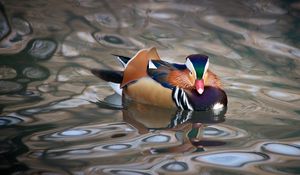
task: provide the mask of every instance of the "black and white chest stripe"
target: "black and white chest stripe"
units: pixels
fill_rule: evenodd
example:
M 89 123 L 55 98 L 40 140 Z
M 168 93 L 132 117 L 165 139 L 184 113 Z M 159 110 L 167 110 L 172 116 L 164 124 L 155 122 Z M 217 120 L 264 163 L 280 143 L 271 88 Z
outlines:
M 192 106 L 189 102 L 185 92 L 181 88 L 177 87 L 175 87 L 174 89 L 173 87 L 172 94 L 172 98 L 178 108 L 185 110 L 194 110 Z

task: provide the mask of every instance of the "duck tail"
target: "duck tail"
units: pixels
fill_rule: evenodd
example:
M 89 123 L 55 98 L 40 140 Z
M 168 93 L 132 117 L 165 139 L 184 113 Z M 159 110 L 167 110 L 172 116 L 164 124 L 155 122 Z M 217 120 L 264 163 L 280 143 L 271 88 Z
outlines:
M 113 54 L 111 55 L 114 55 L 122 66 L 124 69 L 131 58 L 119 55 Z
M 109 82 L 117 83 L 121 83 L 123 79 L 123 71 L 106 70 L 95 69 L 91 69 L 91 73 L 103 80 Z
M 97 69 L 91 69 L 91 73 L 103 80 L 108 82 L 108 83 L 112 88 L 114 91 L 120 95 L 122 95 L 122 89 L 120 87 L 120 83 L 122 82 L 123 78 L 123 71 L 104 70 Z

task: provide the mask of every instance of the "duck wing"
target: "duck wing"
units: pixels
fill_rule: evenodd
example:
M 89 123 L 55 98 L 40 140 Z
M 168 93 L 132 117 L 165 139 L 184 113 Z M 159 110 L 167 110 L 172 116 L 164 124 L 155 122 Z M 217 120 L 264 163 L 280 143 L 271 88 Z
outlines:
M 149 77 L 150 77 L 159 83 L 163 86 L 170 89 L 173 89 L 174 87 L 168 80 L 168 79 L 170 72 L 178 70 L 182 70 L 186 69 L 186 66 L 184 64 L 180 64 L 170 63 L 165 61 L 159 60 L 151 60 L 152 65 L 153 64 L 155 68 L 150 68 L 149 64 L 148 66 L 147 73 Z

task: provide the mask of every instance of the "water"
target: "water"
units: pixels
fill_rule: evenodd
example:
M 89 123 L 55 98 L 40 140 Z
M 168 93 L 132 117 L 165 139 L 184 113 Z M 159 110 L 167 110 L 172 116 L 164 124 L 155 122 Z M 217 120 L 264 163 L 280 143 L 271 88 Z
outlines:
M 0 129 L 0 162 L 1 174 L 73 174 L 77 175 L 88 174 L 220 174 L 300 174 L 300 90 L 300 34 L 299 29 L 300 19 L 300 2 L 294 1 L 189 1 L 132 1 L 60 0 L 45 1 L 41 0 L 1 0 L 0 27 Z M 165 60 L 182 62 L 187 55 L 194 53 L 201 53 L 210 56 L 210 68 L 221 78 L 229 100 L 228 109 L 215 114 L 207 112 L 197 113 L 167 110 L 133 103 L 123 110 L 121 100 L 106 83 L 91 75 L 89 68 L 117 68 L 118 64 L 111 54 L 132 56 L 140 49 L 156 46 L 159 53 Z

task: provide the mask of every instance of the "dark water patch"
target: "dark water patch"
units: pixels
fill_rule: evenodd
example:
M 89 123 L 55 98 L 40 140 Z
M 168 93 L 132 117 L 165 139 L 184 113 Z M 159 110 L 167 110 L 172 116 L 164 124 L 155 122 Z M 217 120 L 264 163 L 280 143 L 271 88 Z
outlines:
M 22 72 L 23 76 L 32 80 L 42 80 L 48 77 L 49 75 L 49 74 L 48 70 L 42 67 L 36 66 L 34 67 L 25 67 Z
M 31 34 L 32 33 L 32 29 L 29 23 L 29 22 L 24 19 L 21 18 L 23 17 L 13 17 L 12 20 L 12 26 L 17 32 L 17 34 L 22 36 Z
M 288 174 L 299 175 L 300 173 L 300 169 L 298 165 L 299 163 L 299 161 L 289 161 L 287 162 L 278 164 L 264 165 L 260 166 L 261 169 L 267 172 L 277 174 Z
M 215 175 L 223 175 L 225 174 L 228 175 L 226 174 L 231 175 L 255 175 L 258 173 L 248 172 L 250 171 L 237 170 L 223 169 L 219 167 L 214 167 L 216 168 L 206 168 L 208 169 L 207 171 L 205 167 L 204 170 L 205 168 L 205 172 L 208 172 Z
M 143 47 L 143 44 L 137 40 L 129 37 L 124 37 L 120 35 L 112 34 L 107 34 L 99 32 L 95 32 L 94 34 L 93 32 L 93 36 L 97 42 L 103 45 L 103 46 L 116 48 L 127 49 L 138 49 Z
M 117 138 L 126 136 L 126 133 L 121 133 L 113 135 L 112 134 L 111 138 Z
M 6 173 L 11 174 L 26 171 L 30 169 L 27 164 L 24 163 L 18 159 L 18 155 L 26 154 L 29 150 L 27 146 L 22 141 L 23 138 L 40 129 L 39 127 L 31 128 L 15 127 L 23 131 L 19 133 L 14 135 L 13 134 L 12 132 L 7 132 L 5 131 L 9 131 L 9 129 L 2 129 L 4 130 L 2 131 L 7 133 L 6 137 L 4 141 L 0 143 L 1 146 L 7 147 L 7 145 L 10 145 L 9 148 L 10 149 L 7 153 L 7 151 L 2 154 L 1 155 L 2 166 L 0 168 L 2 173 Z M 47 128 L 50 126 L 39 126 L 42 128 Z
M 15 93 L 23 89 L 24 87 L 20 84 L 16 82 L 10 81 L 5 81 L 1 80 L 3 81 L 0 80 L 0 94 L 8 94 Z
M 194 146 L 198 147 L 202 146 L 200 147 L 205 147 L 218 146 L 222 146 L 226 144 L 227 143 L 223 141 L 211 140 L 200 140 L 196 139 L 194 140 L 192 139 L 191 141 Z
M 39 97 L 42 95 L 37 91 L 29 90 L 25 90 L 27 91 L 24 91 L 18 94 L 25 97 Z
M 37 39 L 33 41 L 29 44 L 30 49 L 28 49 L 28 54 L 34 58 L 38 61 L 50 59 L 51 57 L 54 53 L 57 47 L 57 45 L 54 41 L 45 39 Z
M 19 17 L 13 17 L 11 20 L 12 27 L 13 31 L 12 29 L 13 34 L 10 36 L 9 41 L 12 43 L 20 42 L 23 41 L 24 37 L 32 33 L 32 28 L 29 22 L 24 19 L 23 19 Z
M 25 49 L 19 53 L 13 54 L 0 54 L 0 70 L 3 74 L 0 77 L 2 79 L 0 84 L 1 88 L 0 93 L 3 94 L 10 94 L 18 92 L 25 93 L 20 91 L 26 90 L 28 83 L 35 81 L 39 81 L 44 80 L 48 78 L 50 74 L 49 70 L 45 67 L 38 64 L 37 61 L 48 59 L 53 55 L 56 49 L 56 43 L 50 40 L 39 39 L 30 41 Z M 50 45 L 49 47 L 46 45 Z
M 22 63 L 35 63 L 36 61 L 47 60 L 45 59 L 50 59 L 56 50 L 57 44 L 52 40 L 39 38 L 41 39 L 34 39 L 30 41 L 29 42 L 26 47 L 26 48 L 21 51 L 21 52 L 13 54 L 2 54 L 0 55 L 1 61 L 0 63 L 5 64 L 5 63 L 9 65 L 9 64 Z
M 144 172 L 133 170 L 124 170 L 118 169 L 120 170 L 111 170 L 107 171 L 114 175 L 122 175 L 126 174 L 131 175 L 152 175 L 149 173 Z
M 23 120 L 19 118 L 11 116 L 0 116 L 0 127 L 9 126 L 9 125 L 13 125 L 23 122 Z
M 8 35 L 11 29 L 10 28 L 7 17 L 5 13 L 5 10 L 3 5 L 1 1 L 0 4 L 0 41 L 6 36 Z
M 12 79 L 16 77 L 17 75 L 16 70 L 10 67 L 4 65 L 0 67 L 0 79 Z

